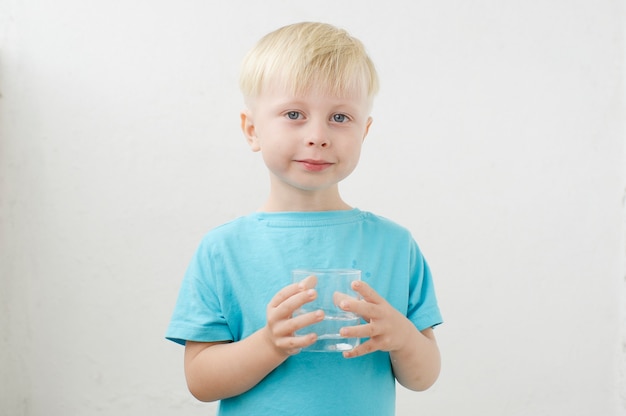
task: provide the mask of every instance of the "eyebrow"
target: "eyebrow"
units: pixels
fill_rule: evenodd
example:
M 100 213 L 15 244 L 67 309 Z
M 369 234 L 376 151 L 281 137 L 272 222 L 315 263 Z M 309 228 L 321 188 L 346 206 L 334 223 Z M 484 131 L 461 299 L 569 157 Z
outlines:
M 344 107 L 355 108 L 359 106 L 345 101 L 352 101 L 354 98 L 344 97 L 330 97 L 330 106 L 335 107 Z M 302 105 L 308 105 L 307 99 L 299 97 L 291 97 L 280 101 L 275 105 L 278 107 L 288 106 L 295 105 L 297 106 Z

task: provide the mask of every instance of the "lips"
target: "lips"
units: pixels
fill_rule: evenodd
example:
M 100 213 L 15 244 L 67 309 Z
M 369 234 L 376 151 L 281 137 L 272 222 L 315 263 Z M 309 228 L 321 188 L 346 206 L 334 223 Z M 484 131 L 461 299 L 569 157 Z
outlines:
M 303 160 L 297 160 L 296 162 L 300 164 L 305 170 L 313 172 L 319 172 L 324 170 L 333 165 L 333 163 L 323 160 L 318 160 L 307 159 Z

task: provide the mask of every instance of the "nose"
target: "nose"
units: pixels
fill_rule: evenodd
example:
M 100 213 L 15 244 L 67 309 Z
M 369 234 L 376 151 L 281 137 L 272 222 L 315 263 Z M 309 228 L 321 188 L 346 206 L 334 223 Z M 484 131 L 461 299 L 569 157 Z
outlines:
M 327 140 L 317 139 L 309 139 L 307 144 L 308 144 L 309 147 L 321 146 L 320 147 L 324 148 L 328 147 L 328 142 Z
M 321 123 L 312 123 L 306 134 L 306 143 L 308 147 L 320 147 L 325 148 L 330 146 L 330 140 L 328 136 L 328 132 L 326 130 L 326 126 Z

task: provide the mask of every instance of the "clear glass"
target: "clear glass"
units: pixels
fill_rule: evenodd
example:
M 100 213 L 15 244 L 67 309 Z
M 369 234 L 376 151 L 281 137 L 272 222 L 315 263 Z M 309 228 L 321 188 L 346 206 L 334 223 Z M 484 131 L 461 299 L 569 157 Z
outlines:
M 356 314 L 344 311 L 339 308 L 338 304 L 342 294 L 358 299 L 359 295 L 351 289 L 351 283 L 356 280 L 361 280 L 361 271 L 354 269 L 300 269 L 292 271 L 293 282 L 299 282 L 312 275 L 317 276 L 317 283 L 315 287 L 317 294 L 316 299 L 295 311 L 294 316 L 318 310 L 323 310 L 325 315 L 324 320 L 320 322 L 306 327 L 296 332 L 296 335 L 305 335 L 315 331 L 318 337 L 316 342 L 302 351 L 310 352 L 339 352 L 348 351 L 360 344 L 360 338 L 345 338 L 339 335 L 341 327 L 359 325 L 360 317 Z

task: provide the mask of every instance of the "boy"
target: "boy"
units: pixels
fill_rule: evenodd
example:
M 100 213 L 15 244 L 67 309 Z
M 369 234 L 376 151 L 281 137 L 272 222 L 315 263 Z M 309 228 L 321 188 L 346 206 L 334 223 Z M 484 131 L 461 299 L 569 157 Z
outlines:
M 221 400 L 219 415 L 393 415 L 395 410 L 395 379 L 409 389 L 421 391 L 431 386 L 439 375 L 440 358 L 432 327 L 442 322 L 428 267 L 410 233 L 396 223 L 349 206 L 339 195 L 338 183 L 353 171 L 372 120 L 369 114 L 378 85 L 376 71 L 360 42 L 334 26 L 317 23 L 302 23 L 284 27 L 265 36 L 244 60 L 240 82 L 246 106 L 241 115 L 241 127 L 251 149 L 261 153 L 270 175 L 270 193 L 261 210 L 211 230 L 202 241 L 185 276 L 166 338 L 185 345 L 185 373 L 190 392 L 201 401 Z M 358 347 L 342 353 L 309 353 L 300 350 L 316 341 L 315 335 L 295 336 L 294 331 L 323 320 L 322 310 L 292 318 L 294 311 L 317 296 L 311 279 L 291 284 L 290 270 L 300 268 L 356 268 L 362 270 L 364 280 L 353 282 L 352 287 L 363 299 L 343 299 L 339 307 L 362 316 L 362 325 L 341 328 L 341 336 L 365 339 Z

